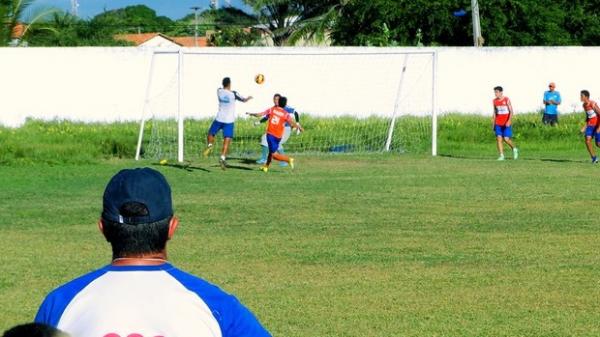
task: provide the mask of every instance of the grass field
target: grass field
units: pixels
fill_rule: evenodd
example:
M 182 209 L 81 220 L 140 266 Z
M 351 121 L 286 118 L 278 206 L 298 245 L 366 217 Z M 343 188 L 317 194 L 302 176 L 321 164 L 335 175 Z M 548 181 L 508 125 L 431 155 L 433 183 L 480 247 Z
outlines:
M 172 184 L 176 210 L 182 221 L 179 231 L 168 247 L 173 264 L 201 276 L 235 294 L 252 309 L 275 336 L 600 336 L 600 236 L 597 207 L 600 197 L 594 184 L 600 169 L 584 162 L 530 160 L 497 162 L 492 159 L 434 158 L 416 155 L 369 155 L 365 156 L 300 156 L 298 170 L 292 173 L 276 167 L 267 176 L 242 161 L 231 162 L 239 168 L 222 172 L 213 160 L 195 162 L 189 169 L 141 163 L 160 169 Z M 0 205 L 0 235 L 3 244 L 0 259 L 0 330 L 31 320 L 45 294 L 55 286 L 109 262 L 110 250 L 96 229 L 104 185 L 117 170 L 141 164 L 128 160 L 109 160 L 91 164 L 37 164 L 0 167 L 2 198 Z
M 440 157 L 432 158 L 425 154 L 299 155 L 299 168 L 293 173 L 275 166 L 267 175 L 256 170 L 257 166 L 243 158 L 231 160 L 233 168 L 223 172 L 217 166 L 216 159 L 196 160 L 188 167 L 156 165 L 155 161 L 134 162 L 130 159 L 136 135 L 135 123 L 84 125 L 75 123 L 31 121 L 21 129 L 0 129 L 0 243 L 0 332 L 13 325 L 31 320 L 45 294 L 57 285 L 110 262 L 110 249 L 96 228 L 103 189 L 109 178 L 121 168 L 148 165 L 165 173 L 173 188 L 175 209 L 181 220 L 179 231 L 168 247 L 172 263 L 208 280 L 237 295 L 276 336 L 600 336 L 600 235 L 597 206 L 600 200 L 596 185 L 600 167 L 590 165 L 577 130 L 580 116 L 564 116 L 558 128 L 542 128 L 536 115 L 518 116 L 515 128 L 523 160 L 497 162 L 488 119 L 470 116 L 447 116 L 440 122 Z
M 24 126 L 14 129 L 0 127 L 0 165 L 57 164 L 91 164 L 104 160 L 118 158 L 133 158 L 135 154 L 139 125 L 134 122 L 106 124 L 87 124 L 64 121 L 45 122 L 30 119 Z M 304 116 L 302 122 L 307 131 L 299 136 L 292 136 L 286 146 L 287 151 L 316 154 L 329 153 L 336 148 L 364 152 L 380 152 L 384 147 L 389 121 L 379 118 L 356 119 L 348 118 L 312 118 Z M 566 159 L 588 160 L 579 130 L 582 124 L 582 117 L 579 113 L 560 116 L 561 124 L 554 128 L 542 126 L 539 114 L 531 113 L 516 116 L 514 129 L 517 143 L 526 157 L 540 159 Z M 496 154 L 490 119 L 486 117 L 454 114 L 449 114 L 439 118 L 438 146 L 440 154 L 446 156 L 477 158 L 488 158 Z M 404 117 L 397 120 L 391 149 L 393 153 L 428 154 L 431 148 L 431 120 L 426 118 Z M 146 123 L 144 143 L 145 158 L 161 159 L 177 157 L 175 122 Z M 260 137 L 264 132 L 264 124 L 258 127 L 252 126 L 252 120 L 241 119 L 236 124 L 236 136 L 230 151 L 238 156 L 251 156 L 261 152 L 258 145 Z M 212 120 L 186 120 L 186 158 L 197 159 L 205 144 L 205 134 Z

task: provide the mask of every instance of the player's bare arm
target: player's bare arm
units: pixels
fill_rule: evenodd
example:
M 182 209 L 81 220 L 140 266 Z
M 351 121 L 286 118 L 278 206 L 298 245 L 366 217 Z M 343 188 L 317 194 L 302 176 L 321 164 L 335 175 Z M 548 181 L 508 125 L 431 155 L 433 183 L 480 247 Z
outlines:
M 511 126 L 512 122 L 513 111 L 512 104 L 510 100 L 507 101 L 507 102 L 509 113 L 509 115 L 506 123 L 505 126 Z
M 596 114 L 597 118 L 599 118 L 600 120 L 600 108 L 596 102 L 592 107 L 593 109 Z M 598 125 L 597 129 L 596 127 L 596 132 L 600 132 L 600 125 Z
M 302 132 L 304 132 L 304 130 L 302 126 L 293 119 L 291 117 L 288 121 L 292 127 L 293 129 L 297 129 Z

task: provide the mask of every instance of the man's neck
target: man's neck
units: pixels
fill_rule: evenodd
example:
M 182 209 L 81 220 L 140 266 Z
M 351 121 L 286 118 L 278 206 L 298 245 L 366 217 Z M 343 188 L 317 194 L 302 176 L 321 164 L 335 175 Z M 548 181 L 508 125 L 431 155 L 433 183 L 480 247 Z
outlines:
M 115 266 L 133 266 L 156 265 L 160 265 L 168 262 L 166 252 L 163 251 L 158 253 L 144 254 L 127 255 L 115 257 L 114 256 L 111 264 Z

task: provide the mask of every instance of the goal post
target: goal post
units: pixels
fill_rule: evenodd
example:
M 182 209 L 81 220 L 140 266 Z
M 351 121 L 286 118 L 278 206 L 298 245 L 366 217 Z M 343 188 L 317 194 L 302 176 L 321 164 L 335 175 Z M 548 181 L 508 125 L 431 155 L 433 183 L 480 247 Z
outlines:
M 416 152 L 437 154 L 437 104 L 436 99 L 437 51 L 424 48 L 270 48 L 207 48 L 202 50 L 181 48 L 176 50 L 155 50 L 150 53 L 148 76 L 136 151 L 136 160 L 143 158 L 184 160 L 198 157 L 206 142 L 206 132 L 217 111 L 216 91 L 224 77 L 232 78 L 232 88 L 244 96 L 254 96 L 248 103 L 237 102 L 237 116 L 234 139 L 230 147 L 230 153 L 249 156 L 260 152 L 259 139 L 264 132 L 264 124 L 257 126 L 243 113 L 263 111 L 272 105 L 272 97 L 276 92 L 288 97 L 288 103 L 300 113 L 300 121 L 307 131 L 291 137 L 285 145 L 287 151 L 296 153 L 383 152 Z M 261 85 L 254 82 L 255 74 L 264 74 L 265 82 Z

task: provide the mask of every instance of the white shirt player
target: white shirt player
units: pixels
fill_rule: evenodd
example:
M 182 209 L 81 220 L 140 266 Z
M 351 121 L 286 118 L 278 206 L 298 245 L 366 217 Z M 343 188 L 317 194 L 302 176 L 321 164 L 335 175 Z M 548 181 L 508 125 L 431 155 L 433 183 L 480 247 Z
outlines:
M 236 118 L 235 105 L 236 100 L 244 102 L 246 99 L 238 94 L 236 91 L 232 91 L 222 88 L 217 89 L 217 93 L 219 104 L 219 109 L 216 117 L 216 121 L 223 123 L 234 123 Z
M 75 337 L 271 337 L 261 325 L 252 313 L 233 296 L 226 293 L 214 285 L 165 263 L 161 265 L 147 266 L 116 266 L 110 265 L 74 280 L 58 288 L 49 294 L 38 311 L 35 321 L 53 326 L 66 332 Z

